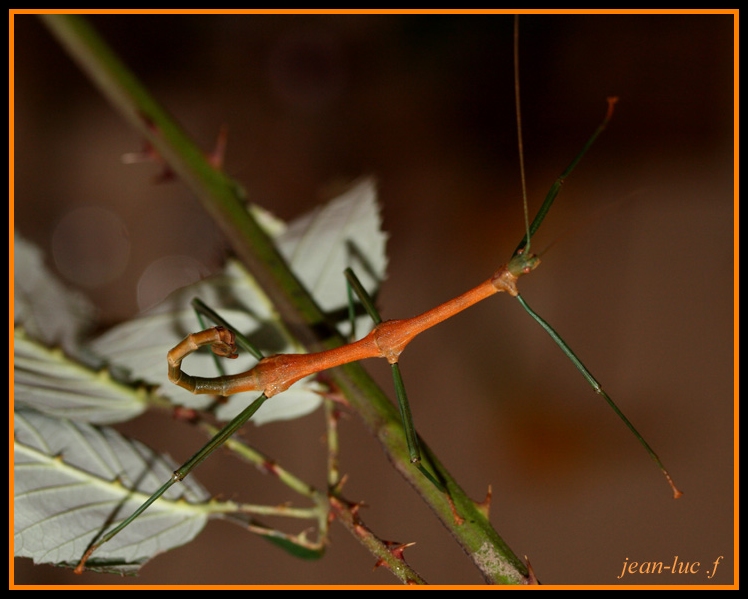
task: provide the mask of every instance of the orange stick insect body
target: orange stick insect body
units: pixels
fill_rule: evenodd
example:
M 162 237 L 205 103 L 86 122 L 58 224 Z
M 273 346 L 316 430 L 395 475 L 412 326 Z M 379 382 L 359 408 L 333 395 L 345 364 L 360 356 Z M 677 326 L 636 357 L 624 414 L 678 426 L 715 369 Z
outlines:
M 262 391 L 268 398 L 283 392 L 296 382 L 307 376 L 341 365 L 368 358 L 384 358 L 391 364 L 397 363 L 400 355 L 415 336 L 498 292 L 506 292 L 515 297 L 519 294 L 516 285 L 518 278 L 536 268 L 540 261 L 537 256 L 518 253 L 507 265 L 502 267 L 488 280 L 455 298 L 412 318 L 380 322 L 362 339 L 336 348 L 308 354 L 278 354 L 261 359 L 252 369 L 242 373 L 210 378 L 192 376 L 180 369 L 182 360 L 202 346 L 209 345 L 218 356 L 236 358 L 235 334 L 224 327 L 215 327 L 189 335 L 167 354 L 169 381 L 195 394 L 214 394 L 226 396 L 247 391 Z

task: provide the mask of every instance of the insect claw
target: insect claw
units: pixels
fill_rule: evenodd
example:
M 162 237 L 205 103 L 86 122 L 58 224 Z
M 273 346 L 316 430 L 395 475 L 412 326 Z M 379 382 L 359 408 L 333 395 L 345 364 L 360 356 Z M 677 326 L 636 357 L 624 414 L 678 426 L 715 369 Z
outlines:
M 214 327 L 220 338 L 211 344 L 211 349 L 217 356 L 233 359 L 237 358 L 239 356 L 236 352 L 235 334 L 231 330 L 219 326 Z

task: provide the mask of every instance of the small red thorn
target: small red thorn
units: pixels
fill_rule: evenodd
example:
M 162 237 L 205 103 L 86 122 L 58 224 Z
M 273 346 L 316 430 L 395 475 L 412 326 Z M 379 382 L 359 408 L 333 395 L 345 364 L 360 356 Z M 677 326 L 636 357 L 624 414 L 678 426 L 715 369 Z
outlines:
M 461 516 L 457 510 L 455 505 L 450 495 L 447 494 L 448 501 L 453 518 L 454 522 L 458 527 L 465 523 L 465 519 Z
M 390 553 L 397 559 L 404 562 L 404 558 L 403 556 L 405 549 L 414 545 L 415 545 L 415 542 L 405 543 L 399 543 L 391 541 L 382 541 L 387 547 Z M 374 566 L 375 569 L 381 566 L 389 567 L 387 563 L 384 559 L 379 559 Z
M 528 576 L 526 584 L 529 585 L 538 585 L 540 584 L 537 577 L 534 572 L 529 560 L 529 559 L 525 554 L 525 560 L 528 571 Z
M 347 481 L 348 477 L 347 473 L 339 477 L 338 481 L 330 488 L 329 492 L 332 496 L 336 495 L 340 495 L 343 487 Z
M 615 104 L 618 102 L 619 98 L 615 96 L 612 96 L 607 98 L 608 106 L 608 108 L 605 119 L 606 121 L 610 119 L 612 116 L 614 109 Z
M 126 153 L 122 157 L 122 161 L 127 164 L 150 162 L 154 162 L 162 167 L 162 171 L 154 179 L 154 183 L 163 183 L 176 179 L 176 174 L 166 162 L 150 141 L 146 141 L 143 150 L 139 152 Z M 227 142 L 227 137 L 228 133 L 226 125 L 222 125 L 219 130 L 215 147 L 210 153 L 206 154 L 206 159 L 211 166 L 217 170 L 222 170 L 224 161 Z M 139 117 L 143 120 L 150 131 L 155 135 L 159 135 L 159 131 L 155 124 L 147 115 L 139 112 Z
M 484 516 L 487 520 L 489 518 L 491 501 L 492 497 L 492 488 L 489 484 L 487 491 L 485 499 L 481 502 L 476 502 L 476 507 Z
M 223 166 L 227 141 L 228 129 L 225 124 L 220 127 L 215 147 L 212 152 L 207 155 L 207 161 L 217 170 L 222 170 Z
M 125 154 L 121 157 L 122 162 L 129 164 L 152 162 L 161 166 L 161 172 L 153 178 L 154 184 L 164 183 L 175 179 L 175 173 L 166 163 L 160 154 L 151 143 L 146 141 L 142 151 L 138 152 L 133 152 Z
M 360 508 L 365 504 L 361 503 L 350 503 L 349 505 L 349 509 L 351 513 L 354 518 L 358 518 L 358 515 Z
M 415 542 L 408 543 L 398 544 L 390 549 L 390 551 L 397 559 L 402 560 L 404 559 L 403 556 L 405 549 L 415 545 Z

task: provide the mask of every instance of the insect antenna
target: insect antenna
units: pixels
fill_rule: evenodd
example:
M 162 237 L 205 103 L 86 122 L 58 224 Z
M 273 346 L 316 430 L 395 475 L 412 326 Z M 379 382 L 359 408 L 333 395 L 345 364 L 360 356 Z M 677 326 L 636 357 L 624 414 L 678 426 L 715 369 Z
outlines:
M 514 22 L 514 43 L 513 47 L 514 65 L 515 112 L 516 116 L 518 140 L 518 149 L 523 203 L 523 207 L 526 236 L 526 243 L 524 247 L 524 252 L 529 253 L 531 239 L 526 181 L 524 161 L 524 153 L 520 99 L 519 60 L 519 15 L 515 15 Z

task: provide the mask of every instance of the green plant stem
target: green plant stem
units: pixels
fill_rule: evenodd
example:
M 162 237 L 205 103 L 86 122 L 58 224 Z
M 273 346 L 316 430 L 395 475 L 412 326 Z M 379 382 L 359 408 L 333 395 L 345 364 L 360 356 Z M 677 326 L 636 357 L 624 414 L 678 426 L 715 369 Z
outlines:
M 61 44 L 118 112 L 148 140 L 166 162 L 196 195 L 224 232 L 237 256 L 251 272 L 270 299 L 289 330 L 309 352 L 342 345 L 345 341 L 328 321 L 311 296 L 291 272 L 268 236 L 250 215 L 240 186 L 209 163 L 201 151 L 112 51 L 85 19 L 74 15 L 41 15 L 42 20 Z M 379 439 L 389 459 L 432 509 L 477 566 L 488 583 L 503 584 L 521 584 L 527 581 L 527 568 L 500 537 L 476 503 L 467 496 L 422 440 L 420 442 L 424 465 L 444 484 L 449 496 L 439 490 L 410 464 L 408 449 L 399 415 L 393 403 L 358 363 L 333 369 L 330 374 L 372 434 Z

